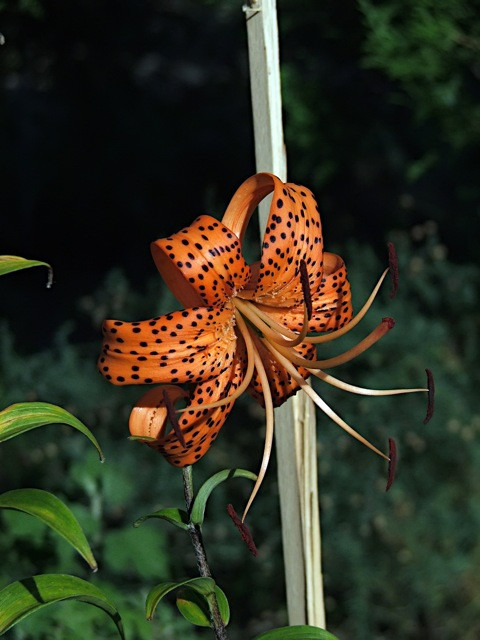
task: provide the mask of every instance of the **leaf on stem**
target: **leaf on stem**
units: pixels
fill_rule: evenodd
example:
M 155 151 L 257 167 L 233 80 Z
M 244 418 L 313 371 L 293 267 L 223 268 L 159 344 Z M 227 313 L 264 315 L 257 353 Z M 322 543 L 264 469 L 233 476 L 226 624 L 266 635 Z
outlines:
M 4 275 L 12 272 L 37 266 L 46 266 L 48 270 L 47 289 L 51 287 L 53 279 L 53 271 L 50 265 L 46 262 L 34 260 L 29 260 L 18 256 L 2 255 L 0 258 L 0 275 Z
M 87 540 L 79 523 L 68 507 L 54 495 L 46 491 L 38 489 L 17 489 L 0 494 L 0 508 L 10 509 L 23 512 L 38 518 L 64 538 L 87 562 L 93 571 L 97 571 L 97 564 Z
M 0 442 L 3 442 L 11 438 L 22 434 L 32 429 L 50 424 L 66 424 L 73 427 L 85 435 L 93 444 L 97 450 L 101 461 L 103 462 L 104 457 L 98 442 L 91 432 L 83 423 L 61 407 L 43 402 L 26 402 L 12 405 L 0 412 Z
M 98 587 L 84 580 L 73 576 L 58 574 L 47 574 L 36 576 L 12 583 L 0 591 L 0 636 L 25 617 L 50 604 L 66 600 L 74 599 L 86 602 L 99 608 L 106 612 L 114 622 L 121 638 L 125 640 L 125 637 L 120 615 L 115 607 Z
M 146 520 L 152 518 L 160 518 L 184 530 L 188 530 L 188 514 L 184 510 L 174 507 L 170 508 L 164 508 L 155 512 L 145 515 L 137 519 L 133 524 L 134 527 L 138 527 Z
M 244 469 L 226 469 L 218 472 L 205 481 L 198 491 L 193 504 L 191 512 L 191 521 L 193 524 L 200 525 L 203 523 L 205 511 L 206 503 L 213 490 L 221 483 L 231 478 L 241 477 L 256 481 L 257 477 L 256 474 Z
M 255 637 L 254 640 L 338 640 L 338 638 L 325 630 L 315 627 L 307 625 L 296 625 L 298 626 L 284 627 L 275 629 L 267 632 Z
M 199 595 L 195 590 L 187 586 L 179 588 L 176 601 L 177 608 L 184 618 L 194 625 L 204 627 L 209 627 L 211 626 L 208 602 L 206 597 Z M 227 626 L 230 618 L 230 611 L 228 601 L 224 592 L 216 585 L 214 589 L 220 615 L 224 625 Z
M 148 593 L 146 601 L 146 616 L 148 620 L 152 619 L 156 608 L 159 602 L 169 593 L 180 587 L 188 586 L 201 596 L 208 597 L 214 593 L 215 585 L 215 581 L 211 578 L 195 578 L 174 582 L 165 582 L 157 585 Z

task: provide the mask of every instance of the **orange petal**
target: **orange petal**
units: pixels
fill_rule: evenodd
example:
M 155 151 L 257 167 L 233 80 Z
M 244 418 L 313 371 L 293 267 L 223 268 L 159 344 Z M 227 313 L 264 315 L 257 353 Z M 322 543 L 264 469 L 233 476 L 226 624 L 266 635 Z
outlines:
M 234 295 L 246 285 L 250 278 L 250 269 L 242 256 L 240 242 L 233 232 L 217 220 L 207 215 L 202 215 L 187 227 L 169 237 L 158 240 L 151 245 L 152 254 L 156 265 L 164 280 L 178 300 L 186 307 L 200 305 L 217 305 Z
M 292 377 L 257 337 L 252 334 L 255 346 L 261 358 L 268 377 L 274 407 L 279 406 L 300 388 L 298 384 L 294 381 Z M 253 397 L 264 407 L 262 386 L 258 375 L 254 374 L 253 378 L 248 390 Z M 307 359 L 315 359 L 316 355 L 316 351 L 314 345 L 303 343 L 294 348 L 295 353 Z M 296 367 L 300 375 L 305 379 L 309 378 L 310 373 L 302 367 Z
M 124 322 L 116 320 L 106 320 L 103 325 L 104 339 L 102 354 L 98 363 L 99 370 L 111 383 L 119 385 L 134 384 L 201 382 L 214 378 L 231 365 L 236 346 L 235 324 L 233 307 L 229 303 L 220 307 L 199 307 L 175 312 L 140 322 Z
M 318 291 L 312 298 L 312 304 L 313 312 L 308 325 L 309 332 L 324 332 L 340 328 L 350 320 L 353 314 L 351 299 L 351 293 L 344 262 L 340 257 L 328 252 L 324 252 L 324 274 Z M 275 321 L 293 331 L 299 331 L 303 328 L 304 316 L 304 308 L 303 304 L 288 308 L 277 308 L 258 303 L 258 309 L 267 313 Z
M 129 421 L 129 426 L 130 434 L 138 438 L 144 437 L 149 438 L 161 439 L 167 426 L 168 416 L 168 410 L 165 404 L 165 395 L 167 393 L 172 405 L 182 398 L 188 397 L 188 393 L 180 387 L 172 385 L 163 385 L 151 389 L 141 397 L 132 410 Z M 158 449 L 158 444 L 145 439 L 146 443 Z
M 148 445 L 157 450 L 174 466 L 182 467 L 197 462 L 209 449 L 232 409 L 234 402 L 215 408 L 202 410 L 197 409 L 179 414 L 178 422 L 186 447 L 181 443 L 174 430 L 167 434 L 167 410 L 164 399 L 164 392 L 166 388 L 172 403 L 183 397 L 185 392 L 178 387 L 166 385 L 150 390 L 152 394 L 145 394 L 131 413 L 130 428 L 132 435 L 149 435 L 156 438 L 155 442 L 147 441 Z M 233 361 L 227 369 L 213 380 L 196 385 L 187 405 L 196 406 L 215 401 L 231 393 L 242 381 L 246 366 L 245 350 L 242 346 L 235 355 Z
M 299 304 L 303 298 L 299 267 L 301 259 L 305 261 L 312 298 L 320 289 L 323 272 L 323 243 L 320 217 L 315 199 L 311 191 L 305 187 L 283 182 L 271 174 L 261 173 L 246 180 L 237 191 L 227 209 L 222 221 L 227 226 L 242 239 L 251 214 L 260 201 L 273 190 L 273 196 L 266 228 L 262 244 L 261 261 L 252 266 L 253 276 L 246 290 L 241 293 L 241 297 L 252 299 L 271 306 L 291 306 Z

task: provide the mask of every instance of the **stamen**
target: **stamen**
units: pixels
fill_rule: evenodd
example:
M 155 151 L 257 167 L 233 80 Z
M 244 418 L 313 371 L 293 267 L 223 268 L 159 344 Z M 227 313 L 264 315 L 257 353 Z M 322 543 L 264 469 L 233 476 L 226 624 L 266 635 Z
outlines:
M 324 382 L 338 388 L 354 394 L 368 396 L 385 396 L 405 394 L 409 393 L 426 392 L 429 390 L 425 388 L 408 388 L 388 389 L 384 390 L 364 388 L 349 384 L 318 369 L 312 369 L 308 368 L 309 372 Z
M 264 399 L 266 414 L 266 422 L 264 450 L 260 468 L 256 481 L 242 516 L 242 522 L 243 522 L 256 495 L 263 481 L 268 465 L 272 449 L 274 429 L 274 417 L 272 397 L 267 374 L 260 355 L 256 349 L 254 350 L 255 366 L 261 383 Z M 267 345 L 268 341 L 264 340 Z
M 248 308 L 253 312 L 268 325 L 268 326 L 284 336 L 295 340 L 298 336 L 298 334 L 281 324 L 277 322 L 267 313 L 263 311 L 256 306 L 251 303 L 247 302 L 244 300 L 240 303 L 243 305 L 248 305 Z M 240 300 L 236 298 L 234 302 L 236 305 Z M 242 311 L 243 314 L 242 306 L 238 306 Z
M 398 258 L 394 244 L 392 242 L 388 242 L 387 246 L 388 248 L 389 266 L 389 270 L 391 275 L 392 283 L 392 288 L 390 294 L 390 298 L 393 299 L 396 295 L 398 289 L 399 281 L 399 273 Z
M 344 335 L 354 328 L 363 318 L 370 308 L 379 290 L 382 283 L 390 269 L 386 269 L 379 279 L 372 292 L 360 311 L 346 324 L 341 328 L 320 336 L 309 336 L 303 341 L 316 344 L 328 342 Z
M 290 361 L 277 350 L 267 340 L 262 339 L 263 343 L 290 374 L 295 381 L 320 409 L 339 426 L 352 436 L 384 459 L 388 460 L 388 456 L 383 453 L 362 436 L 335 413 L 301 376 Z
M 395 323 L 393 318 L 385 317 L 382 321 L 369 335 L 352 348 L 338 356 L 323 360 L 311 361 L 295 354 L 292 350 L 288 350 L 281 346 L 278 346 L 278 350 L 290 360 L 294 364 L 310 369 L 321 369 L 335 367 L 350 361 L 358 356 L 369 348 L 379 340 L 394 327 Z
M 309 279 L 308 274 L 306 263 L 302 258 L 300 261 L 300 277 L 304 299 L 307 311 L 307 317 L 308 321 L 311 319 L 313 310 Z
M 182 413 L 187 411 L 209 409 L 223 406 L 232 402 L 233 402 L 244 393 L 251 381 L 254 371 L 254 352 L 255 348 L 251 337 L 245 322 L 238 311 L 236 314 L 236 321 L 240 331 L 244 339 L 247 351 L 247 369 L 244 378 L 242 382 L 231 395 L 225 397 L 213 402 L 200 405 L 190 405 L 177 411 L 177 413 Z
M 186 447 L 186 443 L 178 421 L 176 415 L 175 409 L 173 404 L 165 388 L 162 392 L 163 398 L 167 412 L 168 417 L 172 425 L 174 431 L 178 439 L 184 448 Z
M 254 304 L 240 300 L 236 297 L 234 304 L 242 314 L 246 316 L 257 329 L 266 337 L 277 344 L 287 347 L 293 347 L 303 342 L 308 330 L 308 318 L 306 306 L 304 306 L 304 321 L 302 330 L 299 334 L 291 332 L 295 339 L 288 340 L 280 335 L 266 323 L 271 320 L 266 314 L 262 314 L 267 317 L 267 322 L 264 321 Z M 272 325 L 277 323 L 270 322 Z
M 433 374 L 430 369 L 426 369 L 427 379 L 428 392 L 427 401 L 427 410 L 425 418 L 423 421 L 423 424 L 427 424 L 433 416 L 434 412 L 434 404 L 435 386 Z
M 243 541 L 244 541 L 252 555 L 256 557 L 258 555 L 258 551 L 254 542 L 251 534 L 247 526 L 242 521 L 238 516 L 235 510 L 231 504 L 227 504 L 227 512 L 228 514 L 239 531 Z
M 396 469 L 397 457 L 397 452 L 395 440 L 393 438 L 389 438 L 389 452 L 388 475 L 386 487 L 386 491 L 388 492 L 394 482 Z

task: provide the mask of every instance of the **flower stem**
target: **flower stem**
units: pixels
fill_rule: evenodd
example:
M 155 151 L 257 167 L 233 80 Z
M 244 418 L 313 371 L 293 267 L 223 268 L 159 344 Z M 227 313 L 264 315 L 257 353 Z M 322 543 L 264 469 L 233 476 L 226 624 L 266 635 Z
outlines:
M 200 526 L 189 522 L 188 528 L 197 562 L 198 569 L 201 577 L 212 577 L 208 563 L 202 537 Z M 207 597 L 214 636 L 216 640 L 229 640 L 220 614 L 217 599 L 215 593 Z M 183 473 L 184 493 L 187 512 L 189 516 L 192 508 L 194 496 L 192 465 L 182 468 Z

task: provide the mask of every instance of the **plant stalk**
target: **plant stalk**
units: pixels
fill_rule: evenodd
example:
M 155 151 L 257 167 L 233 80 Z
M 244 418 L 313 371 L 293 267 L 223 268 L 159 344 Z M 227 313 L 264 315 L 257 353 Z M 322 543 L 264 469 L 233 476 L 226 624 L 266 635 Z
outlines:
M 201 577 L 212 577 L 208 563 L 204 545 L 200 526 L 190 522 L 188 528 L 194 551 L 197 562 L 198 569 Z M 207 598 L 215 640 L 229 640 L 221 617 L 215 592 L 210 595 Z M 190 515 L 194 499 L 193 474 L 191 465 L 182 468 L 183 474 L 184 493 L 187 513 Z

